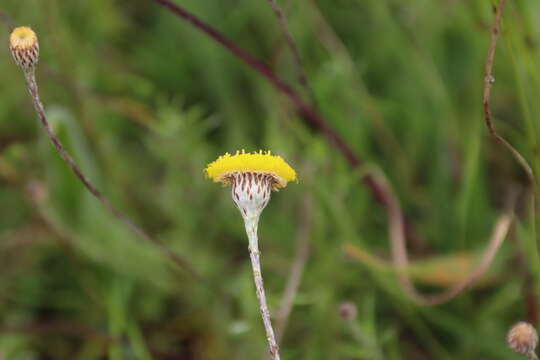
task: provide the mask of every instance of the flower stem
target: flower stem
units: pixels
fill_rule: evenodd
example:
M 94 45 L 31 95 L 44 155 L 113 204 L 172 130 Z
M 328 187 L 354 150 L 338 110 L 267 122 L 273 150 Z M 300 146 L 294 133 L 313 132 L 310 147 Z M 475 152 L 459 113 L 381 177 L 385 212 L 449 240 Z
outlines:
M 269 348 L 270 355 L 272 360 L 280 360 L 279 349 L 272 326 L 264 289 L 263 280 L 260 263 L 260 254 L 258 246 L 258 238 L 257 234 L 258 224 L 259 217 L 255 218 L 244 218 L 245 226 L 249 242 L 249 249 L 252 268 L 256 290 L 256 292 L 260 307 L 260 311 L 265 329 Z
M 64 161 L 68 164 L 70 168 L 92 195 L 96 198 L 116 217 L 126 224 L 136 233 L 143 238 L 149 240 L 148 236 L 115 208 L 101 193 L 82 172 L 73 159 L 66 150 L 54 132 L 47 119 L 43 105 L 39 97 L 38 86 L 35 77 L 34 69 L 32 69 L 24 72 L 26 83 L 32 99 L 35 110 L 42 126 L 46 132 L 52 143 Z
M 153 239 L 121 212 L 99 191 L 82 171 L 68 152 L 54 132 L 47 119 L 43 104 L 40 99 L 35 74 L 35 69 L 23 70 L 28 90 L 31 96 L 34 107 L 42 126 L 46 132 L 50 140 L 63 160 L 68 164 L 71 170 L 93 196 L 102 203 L 105 208 L 117 219 L 123 223 L 134 233 L 144 240 L 157 246 L 159 250 L 172 260 L 176 264 L 196 279 L 201 280 L 201 276 L 197 273 L 185 259 L 167 249 Z

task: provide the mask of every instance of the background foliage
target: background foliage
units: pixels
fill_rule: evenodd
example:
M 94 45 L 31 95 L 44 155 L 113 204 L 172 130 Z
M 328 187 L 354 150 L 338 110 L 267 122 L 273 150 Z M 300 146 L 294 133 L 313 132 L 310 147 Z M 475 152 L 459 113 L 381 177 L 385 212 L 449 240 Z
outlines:
M 31 25 L 40 36 L 41 58 L 37 74 L 44 103 L 55 129 L 86 172 L 113 202 L 168 248 L 189 260 L 205 280 L 194 279 L 165 259 L 156 247 L 137 239 L 93 200 L 56 154 L 36 122 L 21 74 L 10 58 L 7 45 L 0 48 L 0 333 L 0 359 L 264 359 L 266 345 L 253 287 L 243 224 L 228 191 L 205 180 L 202 168 L 224 151 L 268 149 L 285 157 L 297 170 L 301 181 L 274 195 L 260 223 L 263 268 L 270 305 L 276 312 L 301 238 L 309 238 L 310 253 L 282 345 L 282 359 L 518 359 L 506 349 L 504 337 L 509 326 L 519 320 L 536 321 L 538 300 L 534 223 L 527 205 L 527 180 L 513 158 L 489 138 L 482 121 L 481 95 L 484 63 L 495 4 L 486 0 L 322 0 L 280 1 L 299 47 L 318 109 L 366 162 L 367 166 L 353 171 L 319 133 L 303 124 L 291 103 L 254 72 L 207 38 L 150 1 L 120 1 L 2 0 L 0 9 L 21 25 Z M 540 168 L 537 115 L 540 110 L 540 1 L 508 0 L 494 71 L 493 110 L 497 128 L 536 168 Z M 437 291 L 463 278 L 475 262 L 477 252 L 484 247 L 509 187 L 522 188 L 517 220 L 492 269 L 479 285 L 447 304 L 432 308 L 417 306 L 404 296 L 387 262 L 374 263 L 358 253 L 389 259 L 385 213 L 358 179 L 373 166 L 385 171 L 415 229 L 409 244 L 418 286 Z M 281 76 L 297 86 L 297 69 L 266 0 L 181 0 L 177 1 L 271 66 Z M 340 303 L 351 300 L 358 308 L 358 318 L 348 323 L 337 315 Z M 3 30 L 0 43 L 6 44 L 8 32 Z

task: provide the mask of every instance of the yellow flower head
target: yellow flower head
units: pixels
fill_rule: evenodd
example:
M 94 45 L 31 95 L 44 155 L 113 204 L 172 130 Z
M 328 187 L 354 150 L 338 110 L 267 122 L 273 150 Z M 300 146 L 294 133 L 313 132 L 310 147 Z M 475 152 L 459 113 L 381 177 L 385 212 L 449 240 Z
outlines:
M 14 29 L 11 34 L 9 39 L 10 51 L 17 65 L 27 72 L 32 69 L 37 65 L 39 57 L 39 45 L 37 35 L 30 27 L 22 26 Z
M 247 153 L 243 150 L 237 151 L 235 155 L 226 154 L 221 156 L 215 161 L 209 164 L 205 171 L 206 175 L 215 182 L 221 182 L 226 184 L 230 184 L 232 175 L 238 173 L 251 173 L 269 175 L 273 177 L 275 181 L 273 185 L 274 190 L 285 187 L 289 181 L 296 181 L 296 172 L 279 156 L 271 155 L 270 151 L 266 152 L 260 151 L 259 152 Z
M 10 36 L 10 44 L 13 48 L 22 49 L 29 49 L 37 43 L 37 37 L 35 33 L 31 28 L 26 26 L 21 26 L 23 27 L 18 27 L 13 30 Z

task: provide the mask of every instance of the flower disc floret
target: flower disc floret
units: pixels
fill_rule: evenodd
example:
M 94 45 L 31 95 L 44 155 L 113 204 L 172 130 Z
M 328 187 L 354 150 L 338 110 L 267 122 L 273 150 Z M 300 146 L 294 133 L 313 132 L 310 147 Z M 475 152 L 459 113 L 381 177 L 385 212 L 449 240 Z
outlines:
M 28 49 L 34 46 L 37 42 L 37 37 L 35 33 L 31 28 L 26 26 L 21 26 L 23 27 L 18 27 L 13 30 L 10 36 L 10 45 L 15 48 L 22 49 Z
M 252 153 L 247 153 L 243 151 L 237 151 L 235 155 L 227 153 L 221 156 L 215 161 L 209 164 L 205 171 L 206 175 L 215 182 L 221 182 L 227 184 L 231 184 L 231 176 L 236 173 L 250 173 L 268 175 L 272 176 L 275 181 L 273 185 L 274 190 L 285 187 L 289 181 L 296 181 L 296 173 L 293 168 L 289 165 L 279 156 L 272 155 L 270 151 L 266 152 L 261 151 Z

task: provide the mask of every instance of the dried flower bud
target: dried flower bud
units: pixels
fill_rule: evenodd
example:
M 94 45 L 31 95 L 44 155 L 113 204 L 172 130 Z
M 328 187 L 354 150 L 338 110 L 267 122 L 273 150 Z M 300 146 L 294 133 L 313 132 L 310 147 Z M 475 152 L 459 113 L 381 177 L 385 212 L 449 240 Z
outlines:
M 340 304 L 339 309 L 339 315 L 343 320 L 347 321 L 351 321 L 357 318 L 357 308 L 355 304 L 351 302 L 345 302 Z
M 519 322 L 512 327 L 508 333 L 507 337 L 507 341 L 510 348 L 514 351 L 521 354 L 528 355 L 534 351 L 537 345 L 538 341 L 538 335 L 536 330 L 531 324 L 524 322 Z
M 9 39 L 10 43 L 10 51 L 17 65 L 26 71 L 32 69 L 37 65 L 39 56 L 39 47 L 37 35 L 35 33 L 30 27 L 23 26 L 15 28 L 12 32 Z

